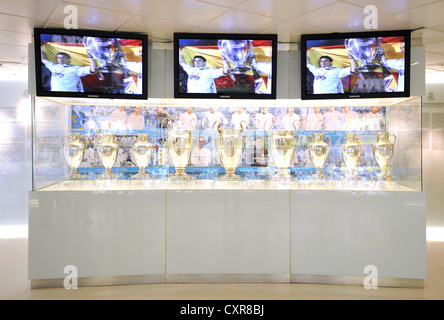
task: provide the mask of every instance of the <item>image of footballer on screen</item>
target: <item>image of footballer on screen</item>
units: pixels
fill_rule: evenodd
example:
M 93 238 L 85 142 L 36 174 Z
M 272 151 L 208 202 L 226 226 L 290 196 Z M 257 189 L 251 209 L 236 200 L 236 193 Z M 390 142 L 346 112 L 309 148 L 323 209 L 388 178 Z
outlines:
M 142 40 L 130 39 L 84 37 L 63 35 L 41 34 L 41 41 L 42 45 L 41 52 L 41 57 L 43 65 L 42 80 L 44 75 L 50 74 L 49 91 L 77 92 L 108 93 L 141 94 L 142 54 L 141 50 Z
M 383 37 L 381 38 L 361 38 L 317 40 L 307 41 L 307 70 L 307 93 L 312 94 L 370 93 L 404 91 L 404 43 L 402 37 Z
M 179 93 L 191 93 L 228 94 L 232 93 L 249 94 L 266 94 L 271 92 L 271 41 L 262 40 L 256 41 L 246 40 L 204 39 L 179 39 Z

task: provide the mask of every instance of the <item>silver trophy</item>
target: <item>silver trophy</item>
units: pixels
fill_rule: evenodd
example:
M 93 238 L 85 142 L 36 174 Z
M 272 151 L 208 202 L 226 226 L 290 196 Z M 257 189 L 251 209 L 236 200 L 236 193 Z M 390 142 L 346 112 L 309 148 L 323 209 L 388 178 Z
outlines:
M 233 74 L 244 74 L 251 70 L 251 67 L 244 64 L 254 55 L 252 50 L 250 40 L 218 40 L 218 45 L 219 49 L 222 53 L 226 59 L 230 66 L 230 72 Z
M 357 69 L 357 71 L 362 72 L 370 72 L 380 67 L 380 65 L 375 63 L 374 62 L 377 53 L 376 46 L 377 48 L 376 38 L 354 38 L 350 39 L 345 39 L 345 46 L 350 53 L 353 59 L 354 59 L 360 63 L 360 65 Z
M 86 48 L 88 55 L 98 62 L 97 72 L 100 80 L 104 81 L 101 85 L 104 89 L 105 92 L 124 91 L 126 88 L 123 80 L 130 76 L 121 46 L 119 39 L 113 38 L 85 37 L 83 39 L 84 48 Z

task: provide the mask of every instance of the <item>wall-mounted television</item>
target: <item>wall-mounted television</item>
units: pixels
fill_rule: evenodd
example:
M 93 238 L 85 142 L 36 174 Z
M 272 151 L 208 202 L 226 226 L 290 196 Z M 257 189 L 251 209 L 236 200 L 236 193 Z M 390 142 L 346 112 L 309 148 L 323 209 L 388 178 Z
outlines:
M 143 34 L 99 31 L 75 29 L 34 28 L 34 33 L 36 72 L 36 90 L 38 96 L 65 97 L 95 98 L 134 99 L 147 99 L 148 95 L 147 77 L 148 73 L 148 37 Z
M 410 96 L 410 54 L 411 30 L 399 30 L 397 31 L 380 31 L 349 33 L 315 34 L 306 34 L 301 36 L 301 99 L 333 99 L 366 98 L 406 97 Z
M 222 34 L 200 33 L 174 33 L 174 98 L 200 98 L 241 99 L 245 98 L 252 99 L 276 99 L 277 47 L 277 34 Z

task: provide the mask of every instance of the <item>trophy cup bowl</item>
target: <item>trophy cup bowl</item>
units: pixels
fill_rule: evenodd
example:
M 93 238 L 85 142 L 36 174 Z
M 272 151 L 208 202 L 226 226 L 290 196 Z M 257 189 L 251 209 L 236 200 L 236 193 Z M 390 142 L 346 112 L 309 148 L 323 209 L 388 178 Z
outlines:
M 137 140 L 133 145 L 131 150 L 132 150 L 135 161 L 139 168 L 139 173 L 131 177 L 133 178 L 148 178 L 151 176 L 146 173 L 146 168 L 150 160 L 152 145 L 148 141 L 148 133 L 138 133 Z
M 311 158 L 315 166 L 318 177 L 325 177 L 325 174 L 322 173 L 322 168 L 324 165 L 327 158 L 328 153 L 329 149 L 329 143 L 325 143 L 325 137 L 329 137 L 331 142 L 331 138 L 323 133 L 313 133 L 312 139 L 309 145 L 309 149 Z
M 269 131 L 270 142 L 271 146 L 271 152 L 273 159 L 275 165 L 277 169 L 277 172 L 274 178 L 279 179 L 290 179 L 291 177 L 289 167 L 294 154 L 295 148 L 297 142 L 295 138 L 294 139 L 295 133 L 294 131 L 279 131 L 277 132 Z
M 246 66 L 245 63 L 248 59 L 252 53 L 250 48 L 250 44 L 248 40 L 218 40 L 218 46 L 220 51 L 225 53 L 225 57 L 231 66 L 229 71 L 233 74 L 244 74 L 251 70 L 251 66 Z
M 83 176 L 76 172 L 83 158 L 83 154 L 88 144 L 88 138 L 84 136 L 82 138 L 80 133 L 70 133 L 68 136 L 62 137 L 62 143 L 64 146 L 64 152 L 65 158 L 72 172 L 66 176 L 69 178 L 78 178 Z
M 359 162 L 361 155 L 362 151 L 362 147 L 358 139 L 357 134 L 345 134 L 345 141 L 342 146 L 343 156 L 344 162 L 346 166 L 350 169 L 352 169 L 356 168 L 358 162 Z
M 235 171 L 239 165 L 242 157 L 243 149 L 243 139 L 242 135 L 243 129 L 222 129 L 218 126 L 219 138 L 218 136 L 219 155 L 220 161 L 225 169 L 227 173 L 219 179 L 224 180 L 240 180 L 239 176 L 235 175 Z
M 117 153 L 118 149 L 117 138 L 112 134 L 107 133 L 98 137 L 98 144 L 97 148 L 101 161 L 105 168 L 105 173 L 100 176 L 100 178 L 105 179 L 115 178 L 117 176 L 112 173 L 112 168 L 116 160 Z
M 354 59 L 360 63 L 360 66 L 356 69 L 361 72 L 369 72 L 373 71 L 379 67 L 379 65 L 374 63 L 373 61 L 375 58 L 377 50 L 376 49 L 376 38 L 352 38 L 350 39 L 345 39 L 345 46 L 349 51 Z
M 387 132 L 380 132 L 376 134 L 376 141 L 374 144 L 370 141 L 372 148 L 374 152 L 375 158 L 380 168 L 383 173 L 383 177 L 386 178 L 388 177 L 387 170 L 393 156 L 394 152 L 394 148 L 396 141 L 396 136 Z M 390 139 L 391 136 L 393 136 L 395 140 L 391 143 Z
M 191 151 L 192 130 L 172 129 L 168 131 L 167 143 L 169 155 L 172 162 L 174 166 L 176 171 L 174 175 L 169 178 L 172 180 L 187 180 L 191 178 L 185 173 L 185 169 L 188 163 Z

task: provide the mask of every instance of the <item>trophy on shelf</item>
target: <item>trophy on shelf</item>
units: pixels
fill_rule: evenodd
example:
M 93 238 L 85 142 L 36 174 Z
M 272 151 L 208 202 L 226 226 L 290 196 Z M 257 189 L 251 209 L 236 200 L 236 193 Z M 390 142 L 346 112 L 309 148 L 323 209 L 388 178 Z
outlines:
M 146 168 L 150 160 L 152 145 L 148 141 L 148 133 L 138 133 L 137 140 L 133 145 L 131 150 L 132 150 L 136 163 L 139 168 L 139 173 L 131 177 L 133 178 L 148 178 L 151 176 L 146 173 Z
M 377 48 L 376 38 L 352 38 L 350 39 L 345 39 L 345 46 L 350 53 L 353 59 L 354 59 L 360 63 L 360 66 L 358 66 L 357 71 L 362 72 L 369 72 L 373 71 L 381 66 L 373 62 L 376 56 L 377 51 L 376 46 Z
M 69 178 L 79 178 L 83 176 L 77 172 L 78 167 L 82 161 L 84 152 L 89 142 L 88 138 L 85 136 L 83 136 L 79 133 L 70 133 L 68 136 L 62 137 L 61 141 L 64 148 L 64 152 L 65 158 L 72 172 L 66 176 Z
M 243 122 L 247 125 L 245 121 L 242 120 L 240 129 L 220 128 L 221 124 L 218 122 L 217 130 L 219 134 L 218 141 L 219 157 L 222 164 L 226 171 L 226 174 L 219 179 L 224 180 L 240 180 L 240 176 L 235 175 L 235 171 L 239 165 L 242 157 L 243 151 L 243 139 L 242 135 L 244 128 L 243 130 L 242 122 Z
M 311 158 L 315 166 L 316 170 L 316 175 L 319 177 L 325 177 L 325 174 L 322 173 L 322 169 L 326 161 L 331 142 L 331 138 L 323 133 L 314 133 L 309 144 L 309 149 Z M 325 142 L 325 138 L 329 137 L 329 143 Z
M 383 174 L 383 178 L 387 179 L 391 178 L 390 177 L 387 172 L 388 172 L 387 168 L 389 165 L 394 153 L 394 148 L 396 141 L 396 136 L 385 131 L 383 132 L 376 133 L 376 141 L 373 145 L 371 138 L 370 137 L 370 142 L 377 162 Z M 390 136 L 394 137 L 394 141 L 392 143 L 390 140 Z
M 105 173 L 100 176 L 100 178 L 105 179 L 115 178 L 117 176 L 112 173 L 112 168 L 116 160 L 118 148 L 117 138 L 112 134 L 106 133 L 97 137 L 97 148 L 101 161 L 105 168 Z
M 254 55 L 254 54 L 251 48 L 250 41 L 248 40 L 218 40 L 218 46 L 220 51 L 223 52 L 223 58 L 226 59 L 230 66 L 230 73 L 235 74 L 244 74 L 251 70 L 251 67 L 244 64 Z
M 343 160 L 347 168 L 351 171 L 355 169 L 360 159 L 362 151 L 362 147 L 360 142 L 356 134 L 352 133 L 346 133 L 345 136 L 345 141 L 342 145 Z
M 174 126 L 170 130 L 170 121 L 167 119 L 163 119 L 168 121 L 167 130 L 168 135 L 167 140 L 168 152 L 171 160 L 175 168 L 175 174 L 169 178 L 172 180 L 187 180 L 191 177 L 185 173 L 185 169 L 188 163 L 191 151 L 192 134 L 192 130 L 186 130 L 179 127 Z
M 289 167 L 295 151 L 295 147 L 301 139 L 302 131 L 297 140 L 295 137 L 297 130 L 295 125 L 293 121 L 294 131 L 276 131 L 268 130 L 270 144 L 271 146 L 271 152 L 274 163 L 277 169 L 277 172 L 273 178 L 281 180 L 287 180 L 291 178 Z

